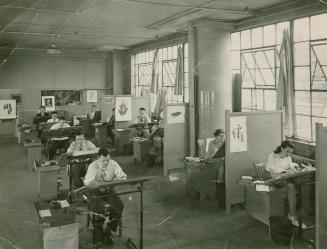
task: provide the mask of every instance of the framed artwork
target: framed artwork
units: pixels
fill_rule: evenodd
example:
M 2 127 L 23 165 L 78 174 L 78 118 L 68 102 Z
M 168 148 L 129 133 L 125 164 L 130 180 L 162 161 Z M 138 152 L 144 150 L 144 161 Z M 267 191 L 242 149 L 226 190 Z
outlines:
M 15 119 L 16 117 L 16 100 L 12 99 L 8 100 L 0 100 L 0 119 Z
M 55 96 L 42 96 L 41 99 L 41 105 L 46 107 L 46 111 L 55 111 Z
M 179 123 L 184 123 L 185 121 L 185 106 L 183 105 L 175 105 L 177 106 L 172 105 L 171 106 L 167 106 L 167 122 L 168 124 Z
M 87 103 L 96 103 L 97 101 L 97 90 L 87 90 Z
M 106 103 L 114 103 L 115 99 L 114 96 L 104 95 L 103 98 L 103 102 Z
M 82 90 L 41 90 L 41 96 L 55 96 L 55 105 L 56 107 L 61 106 L 77 106 L 82 104 L 82 100 L 83 92 Z
M 132 98 L 130 97 L 116 97 L 115 108 L 115 115 L 116 121 L 131 121 L 132 119 Z
M 16 100 L 16 105 L 22 105 L 23 103 L 23 101 L 22 94 L 11 94 L 11 99 L 12 99 Z
M 230 117 L 230 151 L 233 152 L 238 152 L 247 151 L 247 133 L 246 116 L 237 116 L 233 117 Z

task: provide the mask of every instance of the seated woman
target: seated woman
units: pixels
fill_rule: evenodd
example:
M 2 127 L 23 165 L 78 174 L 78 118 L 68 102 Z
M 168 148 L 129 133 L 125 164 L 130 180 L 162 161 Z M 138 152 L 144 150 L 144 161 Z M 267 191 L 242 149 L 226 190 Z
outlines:
M 283 141 L 280 146 L 278 146 L 276 150 L 269 155 L 266 162 L 266 170 L 270 172 L 272 178 L 275 178 L 286 172 L 292 172 L 296 171 L 295 167 L 296 165 L 292 160 L 290 156 L 293 152 L 295 147 L 291 142 L 287 141 Z M 296 189 L 294 183 L 290 180 L 285 180 L 279 182 L 277 186 L 283 191 L 285 191 L 288 200 L 289 210 L 288 218 L 291 220 L 294 226 L 300 226 L 297 218 L 297 213 L 296 206 L 297 202 L 296 195 Z M 306 225 L 302 224 L 303 228 Z

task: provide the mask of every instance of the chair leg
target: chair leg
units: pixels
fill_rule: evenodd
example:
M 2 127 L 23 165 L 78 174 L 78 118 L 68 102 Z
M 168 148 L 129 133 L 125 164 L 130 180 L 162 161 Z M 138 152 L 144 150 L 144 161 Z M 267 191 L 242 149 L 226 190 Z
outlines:
M 120 219 L 118 225 L 119 233 L 119 237 L 122 237 L 122 219 Z

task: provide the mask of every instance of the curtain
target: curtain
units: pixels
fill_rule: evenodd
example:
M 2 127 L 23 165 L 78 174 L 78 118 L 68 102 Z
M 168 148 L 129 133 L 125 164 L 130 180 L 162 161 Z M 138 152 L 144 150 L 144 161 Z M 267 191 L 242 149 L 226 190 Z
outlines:
M 155 116 L 159 117 L 161 112 L 163 111 L 164 106 L 166 98 L 167 93 L 166 89 L 160 88 L 162 89 L 159 89 L 157 98 L 155 106 L 154 111 Z
M 293 77 L 292 60 L 291 45 L 290 36 L 288 30 L 284 30 L 283 34 L 283 38 L 280 50 L 278 55 L 280 63 L 280 69 L 277 88 L 277 109 L 279 110 L 283 108 L 285 109 L 285 136 L 294 136 L 296 131 L 295 114 L 295 99 Z
M 178 49 L 177 59 L 176 68 L 175 86 L 174 90 L 174 94 L 177 95 L 181 95 L 183 94 L 184 82 L 184 59 L 183 50 L 183 46 L 179 46 Z
M 158 75 L 157 71 L 158 65 L 158 51 L 160 50 L 156 49 L 154 53 L 152 68 L 151 85 L 151 93 L 155 93 L 156 91 L 158 80 Z

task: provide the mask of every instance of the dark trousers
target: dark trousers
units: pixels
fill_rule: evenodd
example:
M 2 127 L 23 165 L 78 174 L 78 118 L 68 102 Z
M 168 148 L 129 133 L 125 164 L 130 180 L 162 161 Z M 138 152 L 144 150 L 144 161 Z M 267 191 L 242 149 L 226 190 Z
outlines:
M 67 150 L 67 140 L 54 140 L 49 143 L 49 149 L 48 147 L 49 155 L 49 159 L 52 160 L 53 160 L 57 151 L 57 150 L 62 148 L 64 152 L 65 151 Z
M 95 231 L 95 237 L 96 241 L 104 242 L 105 239 L 110 235 L 111 231 L 116 231 L 118 226 L 119 221 L 121 220 L 123 211 L 124 205 L 121 199 L 117 194 L 114 189 L 110 188 L 100 188 L 90 192 L 87 196 L 89 200 L 90 210 L 95 213 L 105 215 L 103 216 L 109 217 L 110 222 L 104 227 L 105 218 L 95 215 L 93 215 L 93 223 Z
M 79 188 L 83 186 L 82 177 L 85 177 L 87 170 L 87 166 L 89 163 L 88 164 L 84 162 L 73 162 L 71 166 L 71 173 L 70 171 L 73 187 L 75 189 Z

